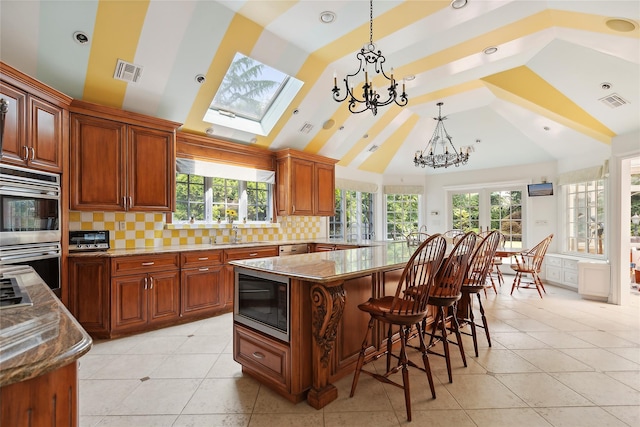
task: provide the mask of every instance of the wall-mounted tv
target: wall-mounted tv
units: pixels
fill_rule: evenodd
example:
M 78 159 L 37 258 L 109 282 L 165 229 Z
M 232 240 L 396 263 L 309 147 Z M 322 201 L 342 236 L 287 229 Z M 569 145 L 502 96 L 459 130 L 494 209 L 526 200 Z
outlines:
M 552 183 L 538 183 L 536 184 L 530 184 L 526 187 L 528 187 L 528 197 L 541 196 L 548 196 L 553 195 L 553 187 Z

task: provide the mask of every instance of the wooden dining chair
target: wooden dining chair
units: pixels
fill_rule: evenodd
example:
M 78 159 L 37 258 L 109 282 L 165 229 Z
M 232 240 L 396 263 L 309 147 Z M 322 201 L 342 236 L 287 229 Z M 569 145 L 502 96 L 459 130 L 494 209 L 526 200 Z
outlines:
M 423 242 L 428 239 L 430 235 L 424 232 L 416 231 L 411 231 L 406 237 L 408 246 L 418 246 Z
M 511 263 L 511 267 L 516 273 L 512 286 L 511 293 L 517 288 L 535 288 L 538 292 L 541 298 L 543 297 L 541 290 L 546 293 L 543 283 L 539 276 L 546 252 L 554 235 L 552 233 L 531 249 L 519 253 L 514 256 L 515 264 Z M 523 283 L 522 279 L 525 274 L 530 274 L 532 277 L 532 282 Z
M 489 271 L 487 276 L 491 283 L 491 287 L 497 295 L 497 288 L 495 282 L 497 281 L 499 286 L 503 286 L 501 285 L 504 284 L 504 278 L 499 266 L 503 265 L 503 258 L 495 255 L 492 261 L 492 265 Z M 498 231 L 500 237 L 498 245 L 499 248 L 503 248 L 506 240 L 505 235 Z M 488 230 L 478 233 L 478 236 L 483 239 L 493 232 L 498 230 Z M 486 297 L 486 286 L 484 292 Z
M 430 386 L 432 397 L 436 398 L 435 389 L 429 363 L 427 349 L 421 327 L 422 320 L 426 317 L 429 294 L 434 278 L 441 267 L 446 249 L 446 240 L 441 235 L 432 235 L 417 248 L 405 266 L 396 288 L 395 295 L 372 298 L 358 306 L 359 309 L 369 314 L 370 318 L 356 366 L 350 396 L 354 396 L 360 373 L 363 372 L 384 383 L 391 384 L 404 390 L 407 418 L 411 422 L 411 405 L 408 366 L 418 368 L 425 372 Z M 386 351 L 366 357 L 369 345 L 369 339 L 376 321 L 387 331 Z M 420 343 L 419 347 L 422 358 L 423 368 L 408 359 L 406 349 L 409 333 L 413 325 L 418 325 L 417 335 Z M 364 369 L 367 364 L 385 355 L 387 359 L 386 372 L 379 373 L 374 369 L 370 370 Z M 400 349 L 398 354 L 393 353 L 393 344 L 394 327 L 398 327 Z M 390 375 L 402 371 L 402 384 L 391 380 Z M 391 365 L 391 359 L 397 359 L 397 364 Z M 407 289 L 414 289 L 413 294 L 406 293 Z
M 462 297 L 461 289 L 468 267 L 469 260 L 475 246 L 476 236 L 475 232 L 468 232 L 455 245 L 435 277 L 428 303 L 436 308 L 436 315 L 430 332 L 424 332 L 430 336 L 428 347 L 429 353 L 444 357 L 446 361 L 449 382 L 452 382 L 452 374 L 449 342 L 458 346 L 465 368 L 467 364 L 457 317 L 457 303 Z M 443 343 L 443 353 L 439 353 L 431 349 L 439 342 Z M 452 331 L 456 338 L 455 342 L 450 340 L 448 329 Z
M 458 321 L 461 327 L 469 324 L 474 346 L 475 356 L 478 357 L 478 349 L 476 327 L 480 327 L 484 329 L 489 347 L 491 347 L 491 340 L 487 321 L 482 303 L 480 294 L 492 285 L 487 283 L 487 278 L 493 266 L 493 260 L 502 235 L 499 231 L 495 230 L 485 235 L 485 236 L 476 247 L 470 259 L 468 269 L 461 288 L 462 295 L 460 303 L 460 309 L 458 312 Z M 477 324 L 474 317 L 473 298 L 473 294 L 477 295 L 482 324 Z

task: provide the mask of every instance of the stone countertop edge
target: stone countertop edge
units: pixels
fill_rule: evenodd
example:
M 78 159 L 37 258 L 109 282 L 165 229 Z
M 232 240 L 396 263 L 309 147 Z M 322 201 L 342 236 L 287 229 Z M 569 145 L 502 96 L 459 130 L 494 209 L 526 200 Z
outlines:
M 125 249 L 111 249 L 104 251 L 70 251 L 68 256 L 77 257 L 115 257 L 137 255 L 149 255 L 180 252 L 195 251 L 235 249 L 286 245 L 303 243 L 312 244 L 325 244 L 350 245 L 364 247 L 384 245 L 391 243 L 407 243 L 403 241 L 372 241 L 368 240 L 354 241 L 348 241 L 344 239 L 312 239 L 310 240 L 284 240 L 234 243 L 216 244 L 199 244 L 168 246 Z
M 404 267 L 416 248 L 404 245 L 394 245 L 388 244 L 348 250 L 320 252 L 283 257 L 269 257 L 246 260 L 236 260 L 228 262 L 232 265 L 254 271 L 263 272 L 306 281 L 326 284 L 358 277 L 373 273 L 392 270 Z
M 38 345 L 33 344 L 35 338 L 27 339 L 22 338 L 11 356 L 5 360 L 1 357 L 0 368 L 0 387 L 31 379 L 53 371 L 77 360 L 91 349 L 92 339 L 56 296 L 35 272 L 31 269 L 28 273 L 15 273 L 20 277 L 24 289 L 32 300 L 33 305 L 13 308 L 5 308 L 0 311 L 0 337 L 5 330 L 42 319 L 57 319 L 50 323 L 47 335 L 41 338 Z M 0 351 L 6 353 L 7 349 L 12 342 L 8 341 Z M 11 276 L 11 272 L 4 275 Z

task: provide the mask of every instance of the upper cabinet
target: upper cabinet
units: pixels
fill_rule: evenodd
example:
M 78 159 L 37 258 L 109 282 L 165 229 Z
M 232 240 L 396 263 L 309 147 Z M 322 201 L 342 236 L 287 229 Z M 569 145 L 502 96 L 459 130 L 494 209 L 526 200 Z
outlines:
M 63 157 L 66 150 L 68 138 L 68 110 L 71 98 L 23 74 L 0 61 L 0 96 L 9 104 L 5 119 L 2 150 L 2 162 L 53 172 L 61 172 L 63 167 Z
M 276 152 L 277 210 L 278 215 L 294 215 L 331 216 L 335 215 L 335 166 L 336 160 L 289 149 L 285 149 Z
M 179 123 L 172 122 L 79 101 L 73 101 L 71 108 L 71 161 L 70 165 L 71 177 L 71 209 L 77 210 L 134 211 L 173 211 L 175 196 L 175 131 Z

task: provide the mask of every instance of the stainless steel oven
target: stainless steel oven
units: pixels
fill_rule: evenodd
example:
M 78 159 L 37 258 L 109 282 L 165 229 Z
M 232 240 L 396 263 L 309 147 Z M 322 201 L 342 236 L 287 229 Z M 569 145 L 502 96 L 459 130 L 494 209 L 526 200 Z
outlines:
M 0 165 L 0 240 L 3 246 L 19 244 L 54 242 L 61 242 L 60 222 L 60 175 L 7 165 Z
M 60 296 L 61 233 L 60 228 L 60 175 L 9 165 L 0 165 L 0 266 L 27 265 L 32 267 L 58 296 Z
M 289 342 L 289 309 L 290 283 L 289 278 L 267 273 L 254 271 L 240 267 L 235 267 L 234 321 L 286 342 Z

